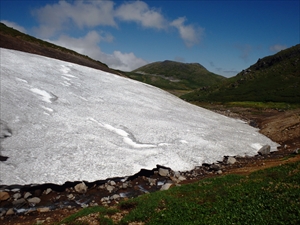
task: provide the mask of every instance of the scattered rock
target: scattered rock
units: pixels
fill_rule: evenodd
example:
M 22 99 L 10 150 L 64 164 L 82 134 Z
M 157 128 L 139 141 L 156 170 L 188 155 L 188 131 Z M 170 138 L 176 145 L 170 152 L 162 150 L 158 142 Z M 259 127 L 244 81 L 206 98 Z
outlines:
M 22 199 L 15 200 L 11 203 L 15 206 L 21 206 L 25 204 L 26 204 L 26 200 L 24 198 L 20 198 Z
M 75 199 L 74 195 L 73 194 L 69 194 L 68 196 L 67 194 L 67 198 L 71 200 Z
M 109 185 L 108 184 L 106 188 L 109 193 L 110 193 L 115 189 L 114 186 Z
M 186 180 L 187 179 L 183 176 L 181 175 L 176 178 L 180 181 Z
M 116 194 L 113 195 L 109 198 L 112 200 L 116 200 L 120 198 L 120 195 Z
M 27 200 L 29 202 L 27 203 L 34 204 L 34 205 L 40 203 L 41 199 L 37 197 L 32 197 L 34 198 L 31 198 Z
M 42 208 L 38 208 L 37 211 L 42 213 L 45 212 L 49 212 L 50 210 L 50 208 L 48 207 L 44 207 Z
M 219 174 L 222 174 L 222 170 L 219 170 L 215 173 Z
M 8 192 L 0 192 L 0 201 L 4 201 L 10 198 L 10 196 Z
M 172 183 L 164 183 L 166 184 L 162 185 L 161 190 L 160 188 L 161 191 L 166 190 L 168 190 L 172 185 Z
M 6 213 L 7 217 L 9 215 L 14 215 L 15 213 L 13 209 L 14 208 L 12 208 L 8 209 L 8 211 Z
M 263 155 L 269 155 L 270 153 L 270 148 L 271 150 L 270 145 L 264 145 L 258 152 L 258 154 Z
M 108 183 L 112 186 L 115 186 L 116 184 L 116 182 L 115 181 L 111 181 Z
M 32 195 L 30 192 L 26 192 L 24 195 L 25 200 L 26 199 Z
M 232 164 L 236 163 L 237 160 L 233 157 L 229 156 L 231 157 L 228 157 L 227 162 L 227 164 L 233 165 Z
M 294 150 L 293 153 L 295 154 L 299 154 L 300 149 L 298 148 Z
M 48 195 L 52 190 L 51 188 L 47 188 L 44 192 L 44 194 Z
M 17 193 L 13 195 L 14 200 L 16 200 L 20 198 L 21 198 L 22 195 L 19 193 Z
M 149 181 L 150 186 L 152 186 L 156 185 L 156 181 L 158 180 L 152 178 L 148 178 L 148 183 Z
M 220 170 L 220 165 L 216 164 L 212 164 L 211 166 L 210 164 L 210 169 L 216 171 Z
M 85 194 L 88 188 L 85 184 L 84 182 L 77 184 L 74 188 L 76 192 L 84 194 L 84 192 Z
M 125 183 L 123 183 L 121 188 L 126 189 L 127 189 L 129 185 L 128 184 L 126 181 Z
M 160 176 L 167 177 L 165 176 L 169 176 L 169 170 L 168 169 L 160 168 L 159 168 L 158 172 Z

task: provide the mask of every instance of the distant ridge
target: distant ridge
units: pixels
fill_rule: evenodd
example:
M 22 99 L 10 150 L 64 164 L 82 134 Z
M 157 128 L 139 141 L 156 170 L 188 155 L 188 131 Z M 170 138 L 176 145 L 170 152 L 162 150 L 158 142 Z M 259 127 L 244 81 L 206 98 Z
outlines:
M 218 85 L 212 86 L 208 88 L 201 88 L 185 95 L 181 96 L 184 99 L 188 101 L 209 102 L 213 101 L 218 102 L 247 101 L 274 102 L 300 103 L 300 44 L 281 51 L 273 55 L 262 58 L 248 68 L 242 71 L 235 76 L 228 79 Z
M 0 23 L 0 40 L 1 38 L 0 47 L 15 50 L 31 53 L 61 60 L 93 68 L 112 73 L 124 76 L 121 71 L 117 71 L 110 68 L 105 64 L 99 61 L 94 60 L 86 56 L 80 54 L 74 51 L 36 38 L 9 27 L 2 23 Z
M 209 86 L 217 84 L 226 79 L 225 77 L 210 72 L 204 67 L 198 63 L 184 63 L 167 60 L 164 61 L 151 63 L 134 70 L 126 75 L 133 79 L 135 79 L 147 83 L 172 92 L 181 90 L 182 91 L 190 91 L 196 89 L 200 87 Z

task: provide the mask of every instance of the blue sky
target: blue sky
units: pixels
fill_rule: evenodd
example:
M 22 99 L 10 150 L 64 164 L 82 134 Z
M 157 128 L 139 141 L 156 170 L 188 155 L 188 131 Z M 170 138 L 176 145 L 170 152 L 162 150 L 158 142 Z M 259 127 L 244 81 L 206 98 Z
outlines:
M 186 1 L 119 1 L 85 0 L 81 1 L 29 0 L 1 0 L 1 21 L 9 26 L 31 35 L 71 49 L 105 63 L 110 67 L 126 71 L 130 71 L 146 64 L 157 61 L 171 60 L 189 63 L 198 62 L 212 72 L 228 77 L 236 75 L 237 73 L 253 64 L 259 59 L 300 43 L 300 15 L 300 4 L 298 0 L 292 1 L 287 0 L 283 1 L 278 0 L 268 1 L 259 0 L 235 1 L 204 1 L 200 0 Z

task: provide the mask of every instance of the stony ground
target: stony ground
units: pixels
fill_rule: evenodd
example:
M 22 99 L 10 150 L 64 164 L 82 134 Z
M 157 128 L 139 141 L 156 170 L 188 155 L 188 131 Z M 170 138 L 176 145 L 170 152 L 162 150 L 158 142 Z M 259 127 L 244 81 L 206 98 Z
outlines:
M 283 111 L 273 110 L 260 110 L 241 108 L 236 108 L 226 109 L 221 106 L 216 106 L 211 110 L 224 114 L 228 116 L 242 119 L 260 128 L 260 132 L 267 136 L 281 145 L 277 151 L 265 156 L 257 155 L 254 157 L 235 157 L 236 163 L 232 164 L 220 163 L 220 168 L 215 169 L 209 166 L 199 167 L 185 173 L 180 173 L 187 179 L 179 182 L 181 185 L 187 183 L 195 182 L 206 177 L 219 176 L 232 173 L 237 174 L 248 174 L 257 170 L 279 165 L 300 160 L 300 153 L 293 157 L 288 157 L 295 153 L 296 149 L 300 148 L 300 109 L 296 110 Z M 46 212 L 38 211 L 1 217 L 1 223 L 10 225 L 21 224 L 33 224 L 37 223 L 50 224 L 57 222 L 81 209 L 79 205 L 73 205 L 65 208 L 52 210 Z M 113 207 L 120 199 L 113 200 L 109 202 L 103 202 L 103 198 L 109 194 L 105 188 L 95 187 L 89 189 L 84 195 L 73 192 L 69 190 L 62 192 L 57 192 L 53 191 L 41 199 L 45 205 L 47 201 L 52 202 L 57 196 L 66 197 L 71 193 L 80 195 L 81 199 L 88 198 L 93 198 L 89 205 L 107 205 Z M 126 187 L 126 193 L 129 190 L 135 195 L 143 194 L 143 191 L 158 191 L 161 187 L 155 186 L 151 186 L 147 177 L 141 176 L 133 179 L 130 183 L 129 187 Z M 172 176 L 163 176 L 157 174 L 151 175 L 151 179 L 164 183 L 168 180 L 173 180 Z M 97 224 L 94 218 L 98 215 L 92 215 L 84 219 L 91 224 Z M 117 193 L 119 194 L 123 191 L 121 187 Z M 122 217 L 123 212 L 118 216 Z M 173 186 L 177 183 L 173 181 Z M 141 191 L 142 186 L 145 190 Z

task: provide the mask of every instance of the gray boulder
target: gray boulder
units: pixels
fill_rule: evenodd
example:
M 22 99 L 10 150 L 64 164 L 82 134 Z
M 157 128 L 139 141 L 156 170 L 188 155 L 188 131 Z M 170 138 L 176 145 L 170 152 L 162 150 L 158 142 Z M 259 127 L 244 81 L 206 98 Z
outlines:
M 270 145 L 264 145 L 258 152 L 258 154 L 263 155 L 269 155 L 270 153 L 270 149 L 271 149 Z
M 84 192 L 85 194 L 88 188 L 85 184 L 84 182 L 77 184 L 74 188 L 76 192 L 84 194 Z
M 233 157 L 229 156 L 231 157 L 228 157 L 227 162 L 227 164 L 233 165 L 232 164 L 236 163 L 237 160 Z
M 169 170 L 168 169 L 160 168 L 159 168 L 158 172 L 160 176 L 167 177 L 165 176 L 169 176 Z

